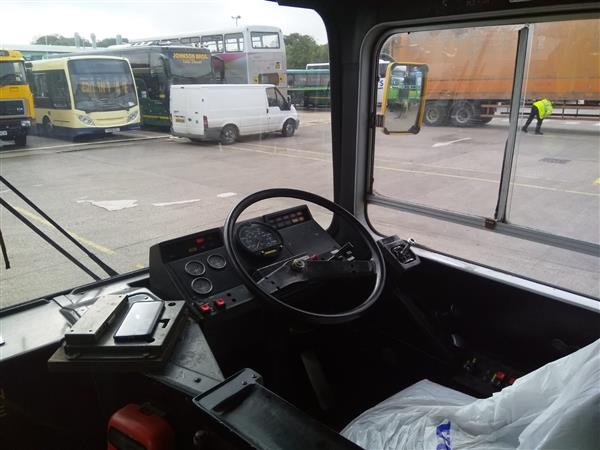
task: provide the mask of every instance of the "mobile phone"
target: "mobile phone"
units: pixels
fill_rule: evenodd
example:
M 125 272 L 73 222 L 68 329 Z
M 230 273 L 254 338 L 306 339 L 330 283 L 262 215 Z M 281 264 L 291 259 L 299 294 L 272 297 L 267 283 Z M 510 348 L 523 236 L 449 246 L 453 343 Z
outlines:
M 157 322 L 161 315 L 164 308 L 164 301 L 140 301 L 132 304 L 121 324 L 114 335 L 115 342 L 138 341 L 146 341 L 151 338 Z

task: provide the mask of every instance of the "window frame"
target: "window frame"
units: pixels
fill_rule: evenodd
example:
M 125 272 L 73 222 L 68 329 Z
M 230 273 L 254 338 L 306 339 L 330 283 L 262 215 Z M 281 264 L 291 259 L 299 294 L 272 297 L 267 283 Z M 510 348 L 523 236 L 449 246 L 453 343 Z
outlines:
M 263 50 L 276 50 L 281 49 L 281 44 L 280 33 L 276 31 L 250 31 L 250 43 L 252 49 Z M 263 41 L 263 37 L 267 35 L 277 35 L 277 46 L 275 47 L 265 46 Z M 261 46 L 256 46 L 254 42 L 254 37 L 260 37 Z
M 244 33 L 240 32 L 234 33 L 228 33 L 223 35 L 224 51 L 227 53 L 245 52 L 245 40 Z M 229 50 L 227 41 L 229 36 L 230 39 L 235 39 L 237 50 Z
M 596 12 L 576 13 L 548 14 L 530 17 L 525 20 L 519 17 L 503 19 L 479 20 L 465 20 L 449 23 L 445 22 L 437 23 L 433 20 L 423 20 L 418 24 L 407 22 L 398 22 L 375 27 L 368 32 L 363 42 L 360 58 L 360 77 L 369 80 L 370 92 L 359 95 L 359 115 L 363 115 L 365 127 L 357 129 L 357 144 L 365 143 L 364 157 L 360 162 L 364 163 L 364 172 L 354 180 L 354 198 L 355 210 L 362 212 L 364 219 L 376 233 L 375 229 L 368 217 L 368 206 L 372 204 L 477 228 L 593 256 L 600 254 L 600 244 L 559 235 L 506 222 L 504 211 L 514 168 L 512 163 L 516 147 L 514 137 L 517 133 L 518 121 L 513 119 L 513 115 L 518 116 L 519 108 L 511 108 L 511 115 L 508 140 L 503 158 L 504 165 L 500 174 L 499 204 L 494 218 L 489 218 L 436 208 L 380 195 L 373 191 L 375 162 L 375 136 L 377 131 L 373 121 L 367 119 L 376 115 L 376 81 L 379 70 L 379 57 L 384 44 L 392 35 L 401 33 L 444 30 L 504 25 L 524 25 L 585 19 L 596 19 L 600 17 Z M 521 57 L 526 61 L 529 56 L 531 33 L 524 42 L 519 38 L 516 57 L 524 51 Z M 517 82 L 522 84 L 524 76 L 524 69 L 516 70 L 513 79 L 513 95 L 511 99 L 511 106 L 517 104 L 514 93 Z M 518 101 L 524 91 L 521 84 Z
M 34 106 L 41 109 L 62 110 L 72 110 L 72 105 L 70 81 L 66 71 L 63 69 L 46 69 L 32 72 L 33 82 L 33 94 Z M 66 90 L 65 97 L 56 97 L 53 92 L 56 88 L 55 84 L 58 78 L 63 78 L 59 80 L 65 84 L 61 87 Z M 40 95 L 39 89 L 40 80 L 44 79 L 47 96 Z M 65 102 L 57 106 L 56 100 L 59 99 Z
M 200 47 L 204 47 L 205 43 L 205 40 L 216 43 L 216 51 L 214 51 L 214 53 L 220 53 L 224 52 L 224 35 L 222 34 L 214 34 L 210 35 L 205 35 L 201 36 L 200 41 Z M 213 54 L 213 50 L 208 49 L 212 52 Z M 219 39 L 220 36 L 220 41 Z
M 268 87 L 266 88 L 267 106 L 270 107 L 275 107 L 279 106 L 277 99 L 277 96 L 276 92 L 275 87 Z M 269 95 L 272 91 L 273 97 L 273 99 Z M 273 103 L 271 100 L 274 100 Z

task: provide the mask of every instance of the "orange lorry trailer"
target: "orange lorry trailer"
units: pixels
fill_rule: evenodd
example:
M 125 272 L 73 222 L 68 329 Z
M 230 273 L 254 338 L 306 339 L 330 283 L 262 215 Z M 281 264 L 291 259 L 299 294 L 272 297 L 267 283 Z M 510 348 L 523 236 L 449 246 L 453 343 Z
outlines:
M 507 114 L 512 90 L 519 25 L 402 33 L 392 38 L 391 51 L 394 61 L 421 61 L 429 66 L 429 75 L 426 107 L 424 121 L 430 125 L 443 125 L 449 122 L 456 126 L 466 126 L 487 123 L 495 116 Z M 555 106 L 552 118 L 600 120 L 600 19 L 536 23 L 532 27 L 532 35 L 529 59 L 524 81 L 526 106 L 537 99 L 549 98 Z

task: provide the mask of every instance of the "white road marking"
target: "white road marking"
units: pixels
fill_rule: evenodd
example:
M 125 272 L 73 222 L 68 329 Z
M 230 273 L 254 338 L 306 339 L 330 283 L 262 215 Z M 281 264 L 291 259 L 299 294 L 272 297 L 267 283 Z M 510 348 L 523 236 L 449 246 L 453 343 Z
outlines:
M 437 147 L 446 146 L 459 142 L 464 141 L 471 140 L 471 138 L 462 138 L 456 140 L 444 142 L 439 142 L 432 145 L 432 147 Z
M 600 126 L 600 122 L 598 122 L 593 125 L 595 126 Z
M 563 122 L 567 125 L 578 125 L 579 123 L 580 122 L 572 121 L 565 121 L 567 122 Z
M 234 192 L 225 192 L 223 193 L 217 194 L 217 197 L 220 198 L 226 198 L 230 197 L 235 196 L 238 194 Z
M 137 200 L 131 200 L 127 199 L 125 200 L 110 200 L 104 201 L 82 200 L 78 200 L 77 203 L 89 203 L 93 205 L 107 210 L 111 212 L 134 207 L 138 206 L 137 204 Z
M 151 204 L 154 206 L 160 207 L 167 206 L 185 204 L 197 202 L 201 201 L 203 199 L 191 199 L 187 200 L 184 200 L 171 202 L 155 203 Z

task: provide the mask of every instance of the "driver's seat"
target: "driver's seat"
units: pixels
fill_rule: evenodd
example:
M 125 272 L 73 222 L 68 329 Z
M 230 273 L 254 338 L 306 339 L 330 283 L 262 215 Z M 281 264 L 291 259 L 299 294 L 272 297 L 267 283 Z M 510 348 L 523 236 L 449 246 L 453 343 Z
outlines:
M 572 354 L 544 366 L 519 379 L 512 385 L 486 399 L 478 399 L 426 380 L 418 382 L 363 413 L 349 424 L 342 432 L 344 436 L 366 449 L 380 450 L 389 449 L 399 450 L 518 449 L 600 449 L 600 339 Z

